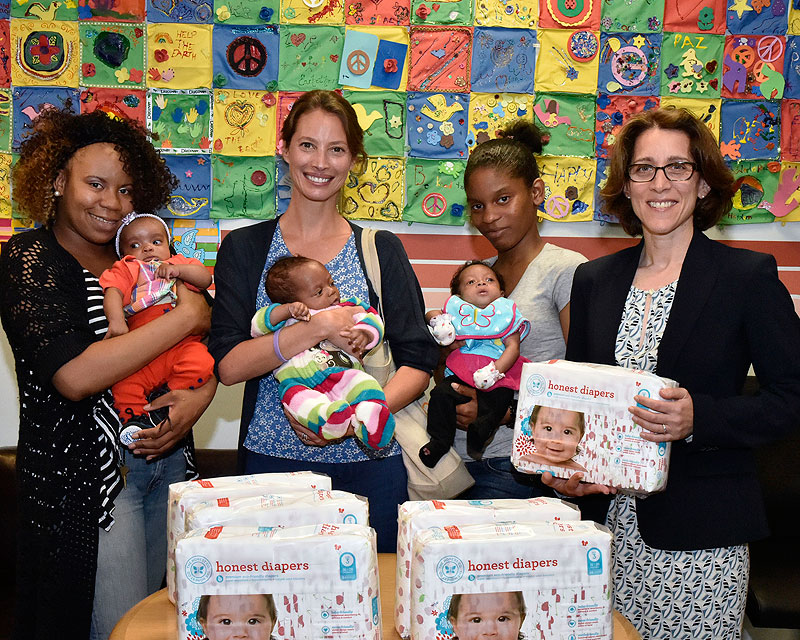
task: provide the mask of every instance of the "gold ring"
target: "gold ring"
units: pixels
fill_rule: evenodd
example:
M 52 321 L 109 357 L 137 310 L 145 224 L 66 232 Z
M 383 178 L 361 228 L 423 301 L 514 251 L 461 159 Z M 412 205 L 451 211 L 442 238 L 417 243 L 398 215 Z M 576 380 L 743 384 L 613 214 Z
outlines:
M 662 423 L 663 430 L 664 434 L 667 434 L 667 425 Z

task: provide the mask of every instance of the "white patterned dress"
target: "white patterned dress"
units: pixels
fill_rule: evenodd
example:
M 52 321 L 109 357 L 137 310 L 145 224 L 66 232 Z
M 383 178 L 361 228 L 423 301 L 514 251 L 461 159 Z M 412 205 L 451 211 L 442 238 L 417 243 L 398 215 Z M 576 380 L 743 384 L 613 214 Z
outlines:
M 740 638 L 746 600 L 749 565 L 748 545 L 693 551 L 671 551 L 652 548 L 643 541 L 638 530 L 635 498 L 621 495 L 615 497 L 608 514 L 607 523 L 614 536 L 613 576 L 615 607 L 629 619 L 646 640 L 724 640 Z M 676 281 L 657 290 L 645 291 L 631 287 L 627 297 L 616 340 L 615 359 L 619 366 L 655 372 L 659 345 L 671 311 L 677 285 Z

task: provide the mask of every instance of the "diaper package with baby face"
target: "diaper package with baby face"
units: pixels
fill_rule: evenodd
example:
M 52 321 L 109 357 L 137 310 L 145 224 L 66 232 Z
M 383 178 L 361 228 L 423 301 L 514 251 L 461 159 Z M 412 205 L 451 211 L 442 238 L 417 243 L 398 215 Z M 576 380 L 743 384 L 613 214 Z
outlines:
M 204 501 L 187 508 L 185 518 L 186 530 L 220 526 L 259 526 L 282 527 L 310 524 L 325 523 L 368 524 L 368 504 L 365 498 L 344 491 L 322 490 L 308 490 L 286 493 L 267 493 L 263 495 L 231 498 L 225 497 L 210 501 Z
M 541 363 L 526 363 L 523 367 L 511 460 L 518 470 L 529 473 L 551 472 L 555 476 L 567 478 L 580 470 L 584 481 L 613 486 L 626 493 L 644 495 L 662 490 L 666 487 L 670 450 L 670 443 L 654 443 L 641 438 L 642 427 L 634 423 L 628 408 L 637 404 L 633 397 L 638 395 L 660 399 L 659 389 L 678 386 L 676 382 L 644 371 L 612 366 L 555 360 Z
M 176 550 L 178 640 L 216 639 L 231 637 L 272 638 L 279 640 L 380 640 L 380 606 L 375 533 L 367 526 L 322 524 L 283 528 L 257 527 L 217 527 L 190 531 L 179 540 Z
M 229 498 L 256 495 L 272 492 L 286 493 L 295 490 L 307 491 L 311 489 L 331 490 L 331 481 L 329 476 L 304 471 L 302 472 L 272 473 L 222 477 L 174 483 L 169 488 L 167 521 L 168 531 L 167 584 L 169 600 L 174 603 L 176 598 L 174 554 L 177 540 L 185 531 L 185 511 L 196 503 L 228 497 Z
M 416 533 L 427 528 L 506 522 L 579 521 L 580 513 L 576 506 L 558 499 L 541 497 L 526 499 L 419 501 L 408 501 L 398 508 L 398 535 L 394 618 L 396 631 L 403 637 L 409 637 L 411 625 L 411 588 L 410 571 L 412 555 L 412 541 Z
M 492 636 L 500 640 L 611 640 L 613 632 L 610 563 L 611 534 L 606 528 L 591 521 L 576 522 L 504 523 L 435 527 L 418 532 L 413 539 L 411 573 L 411 640 L 468 640 Z

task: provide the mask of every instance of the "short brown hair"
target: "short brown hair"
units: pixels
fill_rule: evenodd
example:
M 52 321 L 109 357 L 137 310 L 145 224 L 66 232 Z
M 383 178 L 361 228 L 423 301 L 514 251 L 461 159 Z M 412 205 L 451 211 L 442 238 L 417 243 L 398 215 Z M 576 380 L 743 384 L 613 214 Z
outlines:
M 178 182 L 150 141 L 150 133 L 137 121 L 111 116 L 100 110 L 79 115 L 71 112 L 69 103 L 63 110 L 43 108 L 33 124 L 33 131 L 20 143 L 20 157 L 13 169 L 13 197 L 24 217 L 49 227 L 56 219 L 56 205 L 53 184 L 78 149 L 98 143 L 112 143 L 121 159 L 125 172 L 131 177 L 133 184 L 132 198 L 134 210 L 140 213 L 153 213 L 167 203 L 172 190 L 178 186 Z
M 322 110 L 338 117 L 344 129 L 348 147 L 354 161 L 354 171 L 358 172 L 362 171 L 366 160 L 366 154 L 363 142 L 363 131 L 358 122 L 358 118 L 351 104 L 336 91 L 314 90 L 304 94 L 294 102 L 283 124 L 281 131 L 281 137 L 287 147 L 295 133 L 299 118 L 306 113 L 317 110 Z
M 457 619 L 460 601 L 464 595 L 488 595 L 482 592 L 475 594 L 455 594 L 451 596 L 451 598 L 447 616 L 451 623 Z M 520 623 L 522 624 L 526 616 L 526 607 L 522 591 L 509 592 L 516 598 L 517 602 L 518 610 L 520 614 Z M 520 640 L 525 637 L 520 633 L 518 637 Z
M 196 614 L 196 618 L 202 625 L 207 621 L 209 602 L 212 596 L 208 595 L 201 595 Z M 254 595 L 260 595 L 266 599 L 267 609 L 274 627 L 277 621 L 277 612 L 273 597 L 271 594 L 251 594 Z M 250 594 L 241 594 L 244 595 L 252 595 Z
M 269 269 L 265 278 L 265 290 L 271 302 L 282 304 L 296 302 L 296 286 L 292 276 L 296 270 L 312 263 L 320 263 L 313 259 L 301 256 L 289 256 L 278 259 Z
M 539 415 L 542 405 L 535 405 L 532 411 L 529 420 L 529 425 L 532 433 Z M 568 410 L 578 414 L 578 421 L 577 425 L 580 433 L 580 439 L 582 439 L 585 433 L 585 418 L 584 413 L 579 411 Z M 565 409 L 560 409 L 552 408 L 556 410 L 567 410 Z
M 496 277 L 501 290 L 501 291 L 505 291 L 505 285 L 503 277 L 493 269 L 493 267 L 480 260 L 472 260 L 465 263 L 458 268 L 451 278 L 450 287 L 451 294 L 455 295 L 459 295 L 461 286 L 460 279 L 463 272 L 471 266 L 480 265 L 487 267 L 493 272 Z
M 607 212 L 617 217 L 627 234 L 634 236 L 642 234 L 642 223 L 634 213 L 630 199 L 623 193 L 628 181 L 628 167 L 631 162 L 636 141 L 641 134 L 652 128 L 681 131 L 689 137 L 691 157 L 696 164 L 696 171 L 710 188 L 708 195 L 697 201 L 693 216 L 695 229 L 705 230 L 715 225 L 732 207 L 732 197 L 735 190 L 733 175 L 723 159 L 718 143 L 708 128 L 688 110 L 671 106 L 643 112 L 631 118 L 621 129 L 611 150 L 607 173 L 608 179 L 601 192 Z

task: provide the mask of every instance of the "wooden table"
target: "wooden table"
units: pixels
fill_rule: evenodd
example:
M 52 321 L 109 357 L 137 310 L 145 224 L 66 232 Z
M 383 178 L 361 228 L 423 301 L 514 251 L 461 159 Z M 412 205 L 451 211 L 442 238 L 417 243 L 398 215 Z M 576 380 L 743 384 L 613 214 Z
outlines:
M 174 605 L 169 602 L 166 589 L 162 589 L 139 603 L 129 610 L 116 626 L 110 636 L 110 640 L 177 640 L 177 619 Z M 383 638 L 385 640 L 401 640 L 394 628 L 395 566 L 395 554 L 378 554 Z M 640 640 L 640 636 L 633 627 L 622 615 L 614 611 L 614 640 Z

